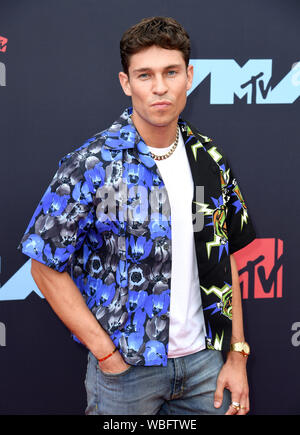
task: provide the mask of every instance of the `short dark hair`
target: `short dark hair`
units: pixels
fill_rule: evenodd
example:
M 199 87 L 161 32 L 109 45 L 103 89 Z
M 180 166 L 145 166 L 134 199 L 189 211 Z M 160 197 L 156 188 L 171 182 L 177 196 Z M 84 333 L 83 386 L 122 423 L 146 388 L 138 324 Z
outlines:
M 169 17 L 156 16 L 142 19 L 140 22 L 131 27 L 124 33 L 120 42 L 120 52 L 123 71 L 128 74 L 129 63 L 131 55 L 135 54 L 144 49 L 155 45 L 167 49 L 176 49 L 182 52 L 187 67 L 188 67 L 190 55 L 190 39 L 188 34 L 181 24 L 174 19 Z

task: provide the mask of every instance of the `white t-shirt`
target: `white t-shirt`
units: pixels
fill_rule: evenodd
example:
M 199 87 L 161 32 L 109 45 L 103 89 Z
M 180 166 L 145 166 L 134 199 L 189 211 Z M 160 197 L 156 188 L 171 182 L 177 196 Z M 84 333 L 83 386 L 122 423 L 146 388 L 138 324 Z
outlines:
M 192 218 L 193 181 L 183 139 L 180 132 L 179 142 L 173 154 L 166 159 L 155 161 L 165 185 L 169 198 L 171 209 L 172 241 L 172 262 L 169 341 L 168 350 L 168 357 L 178 357 L 194 353 L 205 348 L 205 326 L 202 306 L 194 239 Z M 173 144 L 165 148 L 147 147 L 156 155 L 163 155 L 169 151 Z

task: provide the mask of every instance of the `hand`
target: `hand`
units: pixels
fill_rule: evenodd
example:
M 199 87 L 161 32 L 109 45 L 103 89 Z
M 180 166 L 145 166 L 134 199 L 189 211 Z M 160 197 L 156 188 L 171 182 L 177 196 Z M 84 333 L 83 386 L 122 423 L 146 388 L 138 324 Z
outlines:
M 228 353 L 228 357 L 226 362 L 220 372 L 217 383 L 217 387 L 214 400 L 216 409 L 222 405 L 224 387 L 227 388 L 231 393 L 232 402 L 236 402 L 240 404 L 241 408 L 242 409 L 236 410 L 231 404 L 225 415 L 244 415 L 248 413 L 250 408 L 249 401 L 249 390 L 246 369 L 246 364 L 247 358 L 237 352 L 232 351 Z
M 100 370 L 105 373 L 117 374 L 122 372 L 126 370 L 126 369 L 130 367 L 124 360 L 121 355 L 119 351 L 116 351 L 113 355 L 104 361 L 98 363 Z

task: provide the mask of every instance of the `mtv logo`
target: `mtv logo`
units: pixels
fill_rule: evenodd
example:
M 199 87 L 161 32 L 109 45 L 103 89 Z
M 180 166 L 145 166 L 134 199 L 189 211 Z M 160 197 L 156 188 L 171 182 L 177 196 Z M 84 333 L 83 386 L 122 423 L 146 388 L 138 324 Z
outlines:
M 264 238 L 260 239 L 256 239 L 246 247 L 234 254 L 239 272 L 242 295 L 243 299 L 254 298 L 254 299 L 271 298 L 281 298 L 283 290 L 283 241 L 276 238 Z
M 8 39 L 4 37 L 0 36 L 0 52 L 6 52 Z
M 300 96 L 300 62 L 295 62 L 292 68 L 288 70 L 286 75 L 275 85 L 277 86 L 272 85 L 272 59 L 249 59 L 242 67 L 233 59 L 191 59 L 190 62 L 194 69 L 194 75 L 193 84 L 187 95 L 193 92 L 208 76 L 210 80 L 210 104 L 234 104 L 236 98 L 241 100 L 246 98 L 247 104 L 293 104 Z

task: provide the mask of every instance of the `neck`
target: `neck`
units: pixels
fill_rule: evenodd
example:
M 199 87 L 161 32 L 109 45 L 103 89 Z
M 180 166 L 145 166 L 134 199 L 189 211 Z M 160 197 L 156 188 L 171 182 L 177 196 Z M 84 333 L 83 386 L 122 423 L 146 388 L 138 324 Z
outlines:
M 133 112 L 131 118 L 138 132 L 143 139 L 146 144 L 151 147 L 162 148 L 168 147 L 170 145 L 176 140 L 177 129 L 177 125 L 178 119 L 176 119 L 167 125 L 163 126 L 158 126 L 151 124 L 147 123 L 142 120 Z

